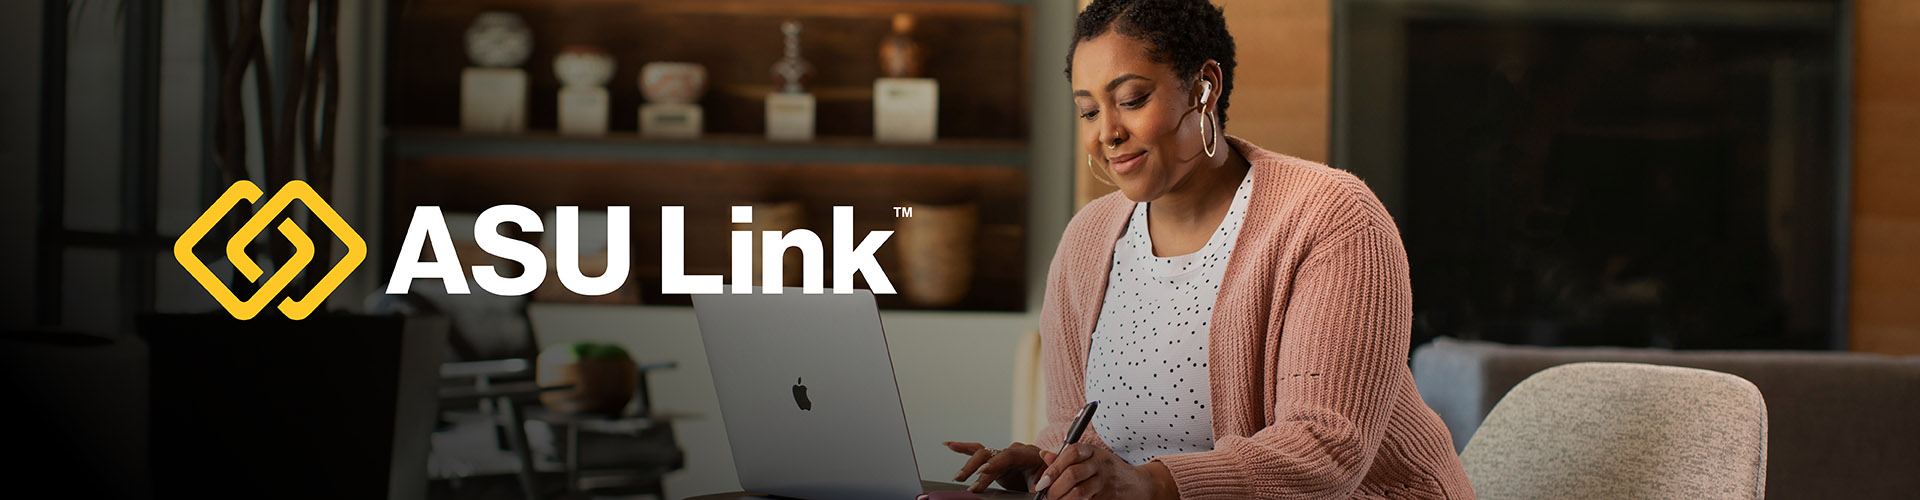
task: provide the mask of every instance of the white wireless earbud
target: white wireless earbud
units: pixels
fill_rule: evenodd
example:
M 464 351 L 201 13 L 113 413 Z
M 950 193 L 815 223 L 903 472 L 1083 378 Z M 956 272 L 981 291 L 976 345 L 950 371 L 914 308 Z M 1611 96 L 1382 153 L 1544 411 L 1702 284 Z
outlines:
M 1200 98 L 1200 104 L 1206 104 L 1210 98 L 1211 92 L 1211 81 L 1203 81 L 1203 92 Z

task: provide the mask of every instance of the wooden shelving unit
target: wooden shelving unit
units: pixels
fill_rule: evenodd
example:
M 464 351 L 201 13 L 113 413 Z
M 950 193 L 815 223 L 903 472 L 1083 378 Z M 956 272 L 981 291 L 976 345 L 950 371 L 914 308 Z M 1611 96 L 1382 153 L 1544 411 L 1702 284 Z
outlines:
M 603 8 L 655 15 L 705 15 L 840 18 L 884 18 L 898 12 L 952 18 L 1021 19 L 1032 0 L 492 0 L 483 4 L 487 8 L 531 10 Z M 411 0 L 409 9 L 420 11 L 442 10 L 464 11 L 474 8 L 474 2 L 463 0 Z
M 481 3 L 450 0 L 397 1 L 388 16 L 386 148 L 387 256 L 395 255 L 414 207 L 437 206 L 447 213 L 476 212 L 500 204 L 519 204 L 541 212 L 565 205 L 589 210 L 616 205 L 632 208 L 632 275 L 644 304 L 686 304 L 690 298 L 659 294 L 660 206 L 685 206 L 687 272 L 722 275 L 730 269 L 727 206 L 763 202 L 800 202 L 808 230 L 830 235 L 832 206 L 854 206 L 855 234 L 898 227 L 892 207 L 963 203 L 980 207 L 969 292 L 956 310 L 1020 310 L 1025 308 L 1030 7 L 1026 1 L 680 0 L 503 0 Z M 530 80 L 529 132 L 507 135 L 466 134 L 458 130 L 459 73 L 466 63 L 461 33 L 483 9 L 520 13 L 535 34 L 534 52 L 526 67 Z M 916 37 L 928 53 L 927 76 L 941 81 L 940 140 L 929 144 L 881 144 L 872 140 L 871 80 L 879 75 L 878 44 L 898 11 L 917 15 Z M 707 66 L 706 134 L 698 140 L 657 140 L 638 137 L 635 114 L 642 101 L 636 83 L 639 67 L 649 61 L 689 61 Z M 598 44 L 616 58 L 609 134 L 598 138 L 555 134 L 553 57 L 562 45 Z M 768 70 L 781 51 L 778 24 L 790 18 L 804 22 L 803 54 L 816 68 L 807 85 L 820 96 L 814 142 L 770 142 L 763 137 L 762 94 L 772 88 Z M 897 289 L 909 278 L 891 241 L 876 255 Z M 914 308 L 902 296 L 880 296 L 883 308 Z
M 565 136 L 546 131 L 509 135 L 467 134 L 452 129 L 412 129 L 389 132 L 388 153 L 397 158 L 417 158 L 443 156 L 477 156 L 649 162 L 723 162 L 757 164 L 865 164 L 967 166 L 1003 168 L 1025 168 L 1028 158 L 1026 142 L 1006 139 L 955 139 L 926 144 L 899 144 L 877 143 L 867 137 L 822 137 L 810 142 L 771 142 L 762 136 L 741 134 L 711 134 L 697 140 L 646 139 L 630 133 L 596 137 Z
M 735 0 L 588 0 L 471 2 L 462 0 L 420 0 L 393 3 L 388 33 L 391 47 L 387 67 L 387 125 L 396 128 L 458 128 L 459 74 L 467 65 L 463 35 L 477 13 L 504 9 L 522 15 L 536 39 L 526 68 L 530 80 L 529 121 L 532 130 L 555 130 L 557 80 L 550 65 L 562 46 L 585 44 L 606 48 L 617 64 L 609 86 L 613 135 L 637 131 L 637 109 L 643 102 L 637 86 L 639 69 L 649 61 L 678 61 L 704 64 L 708 73 L 708 90 L 702 100 L 709 134 L 764 134 L 764 92 L 774 87 L 770 66 L 782 56 L 781 21 L 798 19 L 803 25 L 802 54 L 815 68 L 805 84 L 818 96 L 818 136 L 870 137 L 872 133 L 870 88 L 881 72 L 877 44 L 891 31 L 890 16 L 896 13 L 916 14 L 916 36 L 926 53 L 925 76 L 941 82 L 940 138 L 1024 140 L 1028 138 L 1030 7 L 1023 2 L 967 1 Z

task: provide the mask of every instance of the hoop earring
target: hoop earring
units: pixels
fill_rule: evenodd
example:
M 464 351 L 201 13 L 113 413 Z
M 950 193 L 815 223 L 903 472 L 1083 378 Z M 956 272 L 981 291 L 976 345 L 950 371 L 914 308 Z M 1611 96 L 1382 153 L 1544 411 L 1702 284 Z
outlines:
M 1202 128 L 1203 149 L 1206 155 L 1210 158 L 1215 157 L 1217 151 L 1218 129 L 1217 123 L 1209 127 L 1209 115 L 1203 110 L 1202 120 L 1203 130 Z M 1210 143 L 1207 130 L 1213 129 L 1212 140 Z
M 1111 187 L 1118 187 L 1116 183 L 1105 178 L 1093 165 L 1091 156 L 1089 153 L 1086 157 L 1086 164 L 1089 171 L 1096 180 Z

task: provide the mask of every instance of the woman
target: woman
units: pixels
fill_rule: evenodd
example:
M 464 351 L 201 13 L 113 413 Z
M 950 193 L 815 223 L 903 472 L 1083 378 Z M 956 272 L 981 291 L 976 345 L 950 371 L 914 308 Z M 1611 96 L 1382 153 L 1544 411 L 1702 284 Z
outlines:
M 976 475 L 975 492 L 995 481 L 1012 490 L 1045 490 L 1051 499 L 1116 498 L 1473 498 L 1443 422 L 1421 401 L 1406 364 L 1411 316 L 1407 262 L 1393 220 L 1363 183 L 1346 172 L 1268 151 L 1223 133 L 1233 81 L 1234 49 L 1221 10 L 1202 0 L 1097 0 L 1079 16 L 1067 67 L 1079 116 L 1084 122 L 1083 164 L 1120 189 L 1082 208 L 1068 226 L 1051 265 L 1041 322 L 1050 422 L 1037 438 L 1043 446 L 1059 446 L 1075 413 L 1087 399 L 1103 401 L 1084 438 L 1058 455 L 1021 442 L 996 451 L 976 443 L 947 443 L 951 450 L 972 455 L 955 480 Z

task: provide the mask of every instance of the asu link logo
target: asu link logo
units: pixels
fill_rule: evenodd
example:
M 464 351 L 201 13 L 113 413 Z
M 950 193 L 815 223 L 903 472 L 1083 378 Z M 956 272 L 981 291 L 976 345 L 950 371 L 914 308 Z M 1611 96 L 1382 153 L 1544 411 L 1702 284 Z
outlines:
M 295 200 L 301 201 L 315 218 L 323 224 L 344 243 L 348 253 L 301 299 L 286 297 L 277 308 L 289 319 L 298 320 L 309 316 L 326 298 L 364 259 L 367 251 L 365 243 L 325 201 L 304 181 L 293 181 L 288 183 L 251 217 L 226 245 L 226 257 L 248 281 L 258 282 L 262 271 L 244 249 L 252 241 Z M 293 220 L 283 220 L 276 228 L 295 246 L 296 252 L 290 261 L 280 265 L 252 297 L 243 301 L 221 282 L 193 253 L 193 249 L 220 220 L 242 201 L 254 202 L 264 193 L 252 182 L 243 180 L 235 183 L 184 232 L 174 247 L 174 255 L 187 271 L 235 318 L 245 321 L 256 316 L 313 260 L 314 244 Z

